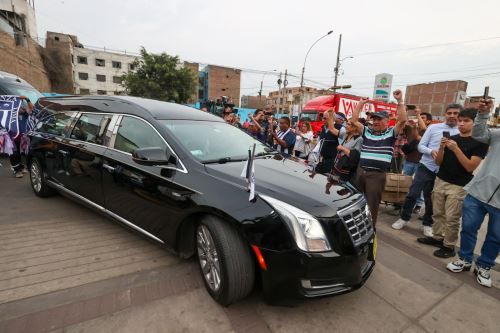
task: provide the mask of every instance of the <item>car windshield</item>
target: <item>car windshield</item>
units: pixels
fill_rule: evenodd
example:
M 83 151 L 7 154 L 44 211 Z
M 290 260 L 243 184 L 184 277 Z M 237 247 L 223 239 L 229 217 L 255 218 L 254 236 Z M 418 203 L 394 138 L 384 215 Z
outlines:
M 28 86 L 17 85 L 7 84 L 5 87 L 6 92 L 11 95 L 24 96 L 28 97 L 33 104 L 40 98 L 44 96 L 36 90 Z
M 318 111 L 302 111 L 300 115 L 300 120 L 303 121 L 317 121 L 318 113 Z
M 272 153 L 272 149 L 236 127 L 223 122 L 180 120 L 159 120 L 168 130 L 192 156 L 203 163 L 216 162 L 222 163 L 248 159 L 248 150 L 252 148 L 254 144 L 256 145 L 255 154 L 259 156 Z

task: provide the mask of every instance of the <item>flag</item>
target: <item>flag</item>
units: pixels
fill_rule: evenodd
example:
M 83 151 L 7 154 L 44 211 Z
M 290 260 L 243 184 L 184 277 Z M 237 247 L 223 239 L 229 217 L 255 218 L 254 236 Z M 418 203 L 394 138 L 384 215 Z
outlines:
M 252 151 L 248 150 L 249 157 L 247 161 L 246 162 L 241 174 L 241 177 L 246 178 L 247 182 L 247 189 L 250 193 L 249 197 L 249 201 L 253 202 L 255 199 L 255 170 L 254 166 L 255 154 L 256 145 L 254 143 Z
M 0 95 L 0 126 L 6 129 L 12 139 L 16 139 L 20 135 L 19 116 L 19 111 L 22 101 L 18 96 L 4 95 Z

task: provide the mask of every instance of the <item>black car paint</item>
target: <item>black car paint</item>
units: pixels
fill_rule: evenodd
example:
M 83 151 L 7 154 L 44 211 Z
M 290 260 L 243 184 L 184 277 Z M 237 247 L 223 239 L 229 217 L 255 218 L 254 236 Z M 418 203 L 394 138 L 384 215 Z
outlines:
M 246 162 L 236 162 L 204 165 L 192 157 L 156 119 L 183 119 L 222 122 L 220 118 L 189 108 L 173 104 L 135 98 L 113 97 L 88 97 L 43 98 L 36 107 L 50 109 L 56 112 L 67 111 L 129 115 L 142 118 L 154 127 L 168 143 L 177 158 L 176 169 L 140 165 L 134 162 L 129 154 L 111 148 L 83 142 L 69 138 L 75 118 L 62 137 L 36 132 L 31 134 L 31 148 L 30 159 L 36 158 L 40 161 L 51 181 L 76 193 L 137 226 L 158 238 L 170 249 L 184 257 L 194 254 L 194 228 L 196 220 L 203 214 L 213 214 L 221 217 L 234 225 L 249 244 L 259 246 L 268 264 L 267 270 L 261 270 L 265 295 L 283 295 L 315 296 L 298 285 L 300 279 L 332 280 L 339 279 L 345 282 L 343 293 L 361 286 L 373 269 L 374 259 L 370 257 L 372 237 L 362 244 L 354 246 L 343 223 L 336 218 L 337 211 L 361 202 L 364 198 L 354 187 L 347 185 L 337 185 L 332 187 L 329 194 L 325 193 L 326 176 L 319 174 L 312 180 L 302 164 L 275 154 L 258 158 L 255 163 L 256 191 L 283 201 L 310 213 L 320 220 L 334 250 L 326 253 L 306 253 L 298 249 L 290 232 L 279 216 L 268 203 L 258 197 L 255 202 L 249 202 L 245 179 L 239 176 Z M 76 151 L 93 159 L 86 175 L 75 175 L 69 167 Z M 367 270 L 359 266 L 370 262 Z M 327 291 L 322 294 L 336 293 Z

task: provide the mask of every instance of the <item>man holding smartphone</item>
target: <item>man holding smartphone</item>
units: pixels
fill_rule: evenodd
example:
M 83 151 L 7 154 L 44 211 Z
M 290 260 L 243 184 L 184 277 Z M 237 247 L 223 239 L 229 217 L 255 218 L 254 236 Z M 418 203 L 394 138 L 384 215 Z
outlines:
M 489 99 L 481 99 L 479 107 L 479 114 L 476 118 L 472 132 L 472 138 L 489 145 L 490 151 L 482 166 L 473 179 L 464 189 L 468 193 L 463 203 L 462 230 L 460 236 L 460 248 L 458 252 L 458 259 L 448 264 L 447 267 L 451 272 L 470 271 L 474 257 L 473 253 L 477 240 L 477 234 L 487 214 L 489 215 L 488 227 L 486 237 L 481 249 L 481 256 L 477 257 L 475 271 L 477 282 L 482 285 L 488 287 L 492 286 L 490 270 L 494 265 L 500 249 L 500 129 L 489 129 L 487 124 L 493 105 L 493 101 Z
M 423 233 L 425 236 L 432 237 L 432 226 L 433 222 L 432 217 L 433 212 L 432 200 L 431 196 L 437 172 L 439 171 L 439 167 L 435 162 L 444 132 L 449 132 L 450 135 L 455 135 L 459 133 L 457 125 L 458 116 L 463 107 L 458 104 L 451 104 L 447 106 L 445 113 L 445 121 L 441 123 L 430 125 L 425 132 L 418 145 L 418 150 L 423 154 L 413 180 L 412 184 L 404 202 L 400 217 L 397 221 L 392 224 L 392 228 L 398 230 L 404 228 L 409 222 L 417 201 L 423 191 L 425 204 L 425 213 L 423 217 Z
M 462 206 L 466 193 L 463 187 L 472 180 L 474 171 L 488 153 L 488 145 L 478 141 L 471 137 L 472 130 L 477 111 L 473 108 L 468 108 L 461 111 L 458 118 L 460 122 L 458 126 L 460 133 L 451 137 L 444 132 L 436 160 L 436 164 L 440 166 L 432 193 L 433 207 L 433 237 L 418 238 L 419 243 L 441 247 L 433 253 L 436 257 L 447 258 L 455 256 L 455 248 L 460 227 L 460 219 L 462 215 Z

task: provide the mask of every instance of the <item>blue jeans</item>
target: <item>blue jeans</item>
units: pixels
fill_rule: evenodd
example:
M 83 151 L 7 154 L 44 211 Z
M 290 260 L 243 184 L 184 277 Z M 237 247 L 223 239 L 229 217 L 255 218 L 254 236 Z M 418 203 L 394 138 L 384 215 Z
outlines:
M 477 240 L 477 233 L 483 222 L 486 214 L 489 214 L 489 220 L 486 238 L 481 249 L 481 255 L 476 261 L 476 265 L 480 267 L 487 268 L 493 267 L 500 250 L 500 209 L 499 209 L 475 199 L 472 195 L 467 195 L 463 204 L 462 226 L 459 255 L 463 259 L 469 262 L 473 262 L 473 253 Z
M 431 196 L 434 185 L 436 174 L 428 169 L 422 164 L 418 165 L 413 181 L 405 200 L 401 213 L 401 220 L 409 221 L 417 200 L 423 191 L 425 204 L 425 213 L 423 217 L 423 226 L 432 226 L 433 222 L 432 217 L 433 212 L 432 209 L 432 201 Z
M 410 162 L 405 160 L 403 166 L 403 174 L 405 175 L 412 176 L 416 173 L 419 163 Z M 422 207 L 424 203 L 424 199 L 423 192 L 422 192 L 420 197 L 418 198 L 416 202 L 416 206 Z

